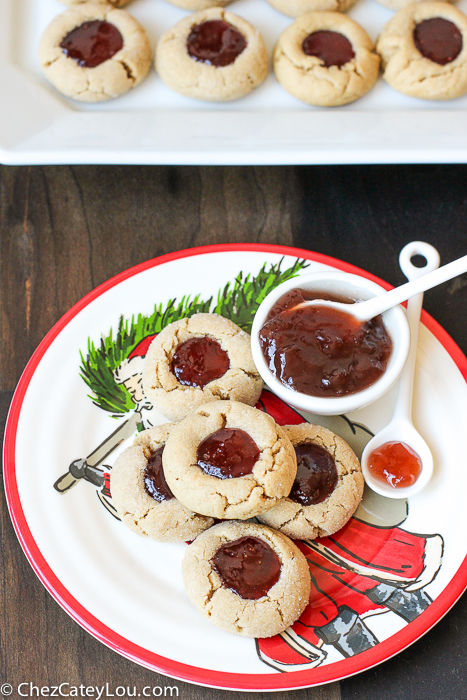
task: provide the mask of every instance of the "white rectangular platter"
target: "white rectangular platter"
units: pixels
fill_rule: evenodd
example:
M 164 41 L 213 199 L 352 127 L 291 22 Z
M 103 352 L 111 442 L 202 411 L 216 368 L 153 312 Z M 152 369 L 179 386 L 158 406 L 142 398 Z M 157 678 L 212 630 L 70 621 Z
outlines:
M 143 84 L 123 97 L 97 105 L 86 105 L 63 98 L 43 78 L 37 61 L 37 47 L 40 35 L 52 18 L 67 8 L 56 0 L 0 0 L 0 162 L 7 164 L 77 164 L 90 163 L 113 164 L 319 164 L 467 162 L 467 96 L 446 102 L 430 102 L 404 96 L 391 89 L 381 78 L 367 95 L 353 104 L 337 108 L 315 108 L 306 106 L 291 96 L 277 83 L 271 70 L 264 84 L 247 97 L 228 104 L 202 103 L 176 94 L 164 85 L 154 70 Z M 261 31 L 270 54 L 280 33 L 292 20 L 276 11 L 264 0 L 234 0 L 228 9 L 246 18 Z M 127 8 L 145 28 L 154 47 L 159 36 L 188 13 L 162 0 L 134 0 Z M 358 0 L 348 14 L 367 30 L 373 40 L 394 13 L 372 0 Z M 462 0 L 457 7 L 467 13 L 467 0 Z

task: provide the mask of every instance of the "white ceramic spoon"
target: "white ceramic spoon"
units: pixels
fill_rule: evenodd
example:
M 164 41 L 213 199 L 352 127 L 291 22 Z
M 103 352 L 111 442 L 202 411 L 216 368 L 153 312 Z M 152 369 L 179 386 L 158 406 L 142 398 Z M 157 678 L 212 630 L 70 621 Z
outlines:
M 364 449 L 361 460 L 363 476 L 370 488 L 381 495 L 392 498 L 407 498 L 421 491 L 431 479 L 433 471 L 433 457 L 429 447 L 412 422 L 412 404 L 414 373 L 418 341 L 418 332 L 423 299 L 423 292 L 409 299 L 407 307 L 407 316 L 410 330 L 411 342 L 408 358 L 400 379 L 396 404 L 391 422 L 371 439 Z M 421 460 L 422 468 L 420 475 L 412 486 L 404 487 L 394 487 L 376 479 L 369 468 L 368 459 L 372 451 L 389 442 L 405 443 L 417 453 Z M 400 267 L 409 280 L 418 280 L 439 267 L 440 258 L 436 249 L 427 243 L 415 241 L 405 246 L 399 256 Z M 422 255 L 427 261 L 426 266 L 419 268 L 412 265 L 411 258 L 415 255 Z
M 351 304 L 317 299 L 303 302 L 295 308 L 310 306 L 323 306 L 335 308 L 353 316 L 362 323 L 379 315 L 417 294 L 421 293 L 455 277 L 467 271 L 467 255 L 466 255 L 438 269 L 433 270 L 425 274 L 429 267 L 421 268 L 412 268 L 421 270 L 421 276 L 413 279 L 405 284 L 368 300 Z M 417 241 L 407 245 L 418 245 Z M 422 242 L 423 246 L 428 245 Z

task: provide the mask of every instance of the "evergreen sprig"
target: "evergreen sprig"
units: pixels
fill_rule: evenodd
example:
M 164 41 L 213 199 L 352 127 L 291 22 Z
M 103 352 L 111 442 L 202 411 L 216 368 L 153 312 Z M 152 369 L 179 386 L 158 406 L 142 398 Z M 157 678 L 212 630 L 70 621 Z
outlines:
M 231 320 L 247 332 L 251 331 L 253 319 L 259 306 L 270 291 L 283 282 L 297 275 L 300 271 L 309 265 L 305 260 L 297 259 L 292 267 L 281 271 L 282 258 L 278 263 L 270 265 L 268 270 L 265 263 L 256 277 L 249 274 L 244 278 L 242 271 L 238 274 L 232 286 L 230 282 L 218 293 L 216 306 L 213 311 Z
M 176 299 L 171 299 L 164 308 L 161 304 L 155 306 L 151 315 L 147 316 L 140 314 L 130 320 L 120 317 L 117 333 L 114 338 L 112 327 L 107 336 L 103 336 L 98 346 L 88 337 L 87 354 L 80 353 L 81 360 L 80 375 L 92 392 L 89 396 L 94 404 L 118 417 L 134 409 L 134 404 L 129 393 L 125 387 L 116 383 L 113 373 L 143 339 L 159 332 L 168 325 L 182 318 L 190 317 L 196 313 L 211 312 L 213 297 L 204 302 L 198 295 L 193 298 L 185 295 L 178 304 Z M 310 264 L 305 261 L 297 259 L 292 267 L 281 271 L 282 259 L 278 262 L 267 267 L 265 262 L 257 276 L 238 274 L 233 284 L 229 282 L 218 294 L 216 303 L 212 311 L 230 319 L 246 331 L 250 332 L 253 319 L 257 309 L 267 294 L 281 283 L 295 276 Z

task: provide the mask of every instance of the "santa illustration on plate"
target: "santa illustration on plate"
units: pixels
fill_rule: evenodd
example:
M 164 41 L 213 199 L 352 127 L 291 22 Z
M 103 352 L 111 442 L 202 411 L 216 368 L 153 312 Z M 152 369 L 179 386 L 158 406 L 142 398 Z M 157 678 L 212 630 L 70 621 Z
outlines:
M 297 543 L 308 562 L 312 584 L 310 602 L 299 620 L 283 633 L 272 638 L 257 640 L 257 653 L 262 662 L 280 672 L 302 670 L 323 664 L 331 650 L 342 658 L 361 653 L 380 642 L 371 626 L 371 617 L 382 614 L 395 615 L 405 624 L 409 624 L 433 602 L 424 589 L 435 577 L 442 563 L 443 540 L 440 534 L 415 534 L 401 528 L 408 515 L 408 502 L 386 499 L 366 489 L 361 505 L 346 525 L 332 536 Z M 103 505 L 117 518 L 110 492 L 111 467 L 104 463 L 120 445 L 136 433 L 162 421 L 144 395 L 142 388 L 142 373 L 145 355 L 154 337 L 169 323 L 195 313 L 212 311 L 224 315 L 249 332 L 254 314 L 265 295 L 284 280 L 296 275 L 307 264 L 299 259 L 292 267 L 282 271 L 280 263 L 263 267 L 255 277 L 239 273 L 234 283 L 219 291 L 217 301 L 185 298 L 177 305 L 173 299 L 164 308 L 160 304 L 148 318 L 141 315 L 128 321 L 121 319 L 116 336 L 110 332 L 97 347 L 89 339 L 87 353 L 82 355 L 81 375 L 90 389 L 93 402 L 116 418 L 126 418 L 88 457 L 75 460 L 53 486 L 64 495 L 81 480 L 94 486 Z M 307 420 L 270 392 L 264 390 L 257 407 L 269 413 L 279 425 L 298 424 Z M 332 429 L 344 438 L 359 455 L 372 434 L 366 426 L 352 422 L 344 416 L 334 417 Z

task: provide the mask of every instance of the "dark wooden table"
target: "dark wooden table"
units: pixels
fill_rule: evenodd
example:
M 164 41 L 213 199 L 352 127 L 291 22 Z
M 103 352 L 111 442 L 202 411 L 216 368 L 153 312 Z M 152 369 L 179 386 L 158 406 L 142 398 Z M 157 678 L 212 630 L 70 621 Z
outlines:
M 13 390 L 32 352 L 53 324 L 78 300 L 96 286 L 130 266 L 167 252 L 211 243 L 256 242 L 292 245 L 330 255 L 362 267 L 396 285 L 405 281 L 398 267 L 398 251 L 412 239 L 427 240 L 439 249 L 443 263 L 467 253 L 467 166 L 387 166 L 223 168 L 78 166 L 66 167 L 0 168 L 0 281 L 0 410 L 3 427 Z M 2 575 L 0 582 L 0 683 L 32 682 L 38 687 L 66 682 L 75 685 L 166 685 L 168 680 L 134 664 L 101 645 L 68 617 L 37 580 L 16 539 L 2 492 L 0 507 Z M 461 700 L 467 698 L 467 600 L 465 596 L 435 628 L 405 652 L 376 668 L 336 684 L 289 693 L 299 699 L 330 700 Z M 467 353 L 467 276 L 426 294 L 425 307 Z M 177 681 L 182 700 L 211 700 L 244 694 L 201 688 Z

